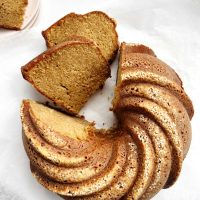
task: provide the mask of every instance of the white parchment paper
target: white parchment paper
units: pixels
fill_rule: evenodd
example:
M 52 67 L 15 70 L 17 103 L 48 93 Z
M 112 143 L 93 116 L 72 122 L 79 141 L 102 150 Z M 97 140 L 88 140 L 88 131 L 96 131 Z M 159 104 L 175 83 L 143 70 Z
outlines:
M 199 132 L 200 110 L 200 0 L 131 0 L 103 0 L 99 1 L 89 0 L 50 0 L 42 0 L 39 19 L 33 28 L 13 35 L 0 41 L 0 200 L 57 200 L 61 198 L 48 191 L 38 184 L 32 176 L 29 169 L 29 162 L 23 148 L 21 137 L 21 124 L 19 116 L 19 109 L 22 99 L 27 98 L 31 98 L 37 100 L 44 100 L 44 98 L 33 89 L 21 76 L 20 67 L 25 64 L 31 59 L 46 49 L 45 43 L 41 35 L 41 31 L 45 29 L 51 24 L 69 12 L 85 13 L 94 10 L 101 10 L 106 12 L 117 20 L 118 24 L 118 32 L 121 41 L 140 43 L 150 46 L 154 50 L 158 57 L 173 67 L 178 73 L 183 81 L 185 89 L 193 101 L 195 109 L 195 115 L 192 121 L 193 135 L 192 144 L 188 155 L 184 163 L 182 172 L 180 177 L 176 184 L 171 188 L 167 190 L 163 190 L 153 199 L 158 200 L 200 200 L 200 191 L 199 187 L 200 183 L 200 136 Z M 117 66 L 117 60 L 112 66 L 112 77 L 106 83 L 104 89 L 93 96 L 82 111 L 86 118 L 91 121 L 95 120 L 97 127 L 110 127 L 114 121 L 114 116 L 109 110 L 111 103 L 115 82 Z

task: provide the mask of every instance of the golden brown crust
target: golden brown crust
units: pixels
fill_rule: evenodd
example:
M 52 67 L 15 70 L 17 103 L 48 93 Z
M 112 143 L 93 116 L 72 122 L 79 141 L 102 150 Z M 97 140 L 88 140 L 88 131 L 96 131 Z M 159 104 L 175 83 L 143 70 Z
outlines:
M 90 44 L 94 45 L 95 44 L 91 41 L 85 39 L 85 41 L 81 41 L 77 40 L 78 41 L 73 40 L 75 41 L 70 41 L 62 43 L 51 48 L 42 53 L 38 56 L 25 65 L 21 67 L 21 71 L 24 78 L 25 79 L 29 81 L 31 80 L 28 80 L 28 74 L 27 74 L 29 71 L 30 70 L 38 63 L 39 63 L 39 61 L 43 60 L 45 57 L 50 56 L 55 52 L 67 46 L 68 46 L 72 45 L 71 46 L 75 44 L 85 44 L 92 45 Z M 99 54 L 103 55 L 100 53 L 100 49 L 99 52 Z M 98 46 L 97 48 L 99 49 Z
M 105 134 L 101 136 L 94 134 L 92 138 L 89 138 L 85 141 L 80 140 L 68 142 L 69 138 L 66 137 L 62 139 L 71 145 L 69 150 L 66 146 L 56 146 L 58 145 L 56 137 L 50 143 L 45 140 L 44 135 L 47 128 L 42 129 L 39 131 L 37 122 L 39 119 L 38 112 L 35 112 L 38 106 L 48 110 L 49 108 L 39 105 L 35 102 L 28 100 L 24 100 L 21 109 L 21 114 L 23 125 L 23 140 L 26 151 L 30 159 L 33 172 L 35 174 L 39 177 L 38 181 L 50 190 L 56 192 L 61 195 L 68 196 L 73 196 L 82 195 L 86 196 L 91 195 L 95 197 L 94 193 L 103 191 L 113 184 L 113 182 L 118 181 L 117 177 L 124 173 L 125 168 L 127 174 L 130 170 L 134 172 L 131 176 L 136 177 L 136 169 L 137 165 L 136 158 L 136 151 L 132 152 L 133 150 L 131 144 L 128 148 L 128 143 L 133 143 L 132 139 L 126 134 L 116 133 L 116 136 L 108 136 Z M 126 175 L 122 178 L 127 180 L 129 187 L 122 191 L 121 196 L 129 188 L 134 179 L 129 179 Z M 46 118 L 49 119 L 50 115 L 54 115 L 56 113 L 47 112 Z M 84 149 L 84 145 L 80 145 L 79 143 L 87 143 L 88 147 Z M 73 143 L 77 143 L 77 148 L 72 147 Z M 53 135 L 62 133 L 55 133 L 53 129 L 52 133 Z M 35 115 L 31 115 L 31 109 Z M 68 156 L 68 160 L 62 155 Z M 113 187 L 114 192 L 116 193 L 115 187 Z M 51 128 L 51 123 L 47 125 Z M 73 159 L 73 163 L 68 162 Z M 134 166 L 129 166 L 131 162 Z M 127 160 L 129 160 L 129 165 L 127 164 Z M 30 119 L 34 117 L 34 121 Z M 50 145 L 53 150 L 50 150 Z M 135 166 L 135 169 L 130 169 Z M 80 160 L 82 156 L 84 159 Z
M 121 58 L 122 61 L 124 59 L 121 57 L 126 56 L 129 54 L 136 53 L 138 53 L 147 54 L 152 56 L 157 57 L 153 50 L 146 46 L 141 44 L 137 44 L 122 42 L 120 48 L 120 52 L 124 52 L 120 54 Z
M 181 79 L 173 69 L 165 63 L 156 57 L 155 53 L 149 48 L 143 45 L 131 44 L 123 42 L 120 48 L 120 52 L 124 52 L 120 54 L 120 70 L 123 71 L 122 77 L 124 78 L 122 85 L 127 85 L 125 84 L 131 83 L 136 76 L 140 77 L 138 80 L 145 82 L 148 80 L 153 84 L 160 84 L 164 87 L 169 88 L 170 92 L 179 98 L 182 102 L 186 108 L 190 119 L 192 119 L 194 112 L 193 106 L 191 100 L 185 92 L 183 88 Z M 131 78 L 131 74 L 135 77 Z M 145 78 L 145 73 L 146 75 L 146 81 Z
M 95 138 L 91 138 L 85 142 L 90 144 L 85 151 L 79 144 L 79 148 L 70 148 L 69 152 L 74 159 L 73 168 L 68 165 L 60 165 L 60 162 L 55 162 L 53 157 L 47 159 L 46 156 L 45 149 L 47 148 L 48 144 L 43 137 L 45 129 L 40 131 L 36 130 L 37 126 L 36 121 L 31 121 L 31 111 L 37 103 L 29 100 L 24 100 L 21 109 L 21 114 L 23 125 L 23 138 L 24 146 L 30 160 L 32 173 L 42 185 L 52 191 L 57 193 L 65 198 L 72 197 L 76 199 L 77 196 L 83 195 L 85 200 L 90 199 L 100 200 L 105 199 L 110 195 L 118 199 L 123 196 L 133 183 L 136 177 L 138 169 L 137 156 L 137 148 L 131 137 L 123 132 L 113 130 L 113 136 L 105 134 L 100 136 L 96 134 L 97 143 L 94 147 L 95 142 Z M 64 147 L 57 147 L 55 141 L 52 141 L 55 149 L 54 154 L 52 151 L 51 155 L 60 153 L 64 150 L 67 151 Z M 87 162 L 80 163 L 78 158 L 81 157 L 81 154 L 87 156 Z M 80 151 L 77 158 L 74 156 L 76 151 Z M 35 139 L 39 137 L 39 143 L 35 144 Z M 65 142 L 69 140 L 69 138 L 64 138 Z M 79 140 L 75 143 L 81 143 L 85 141 L 79 141 Z M 88 148 L 94 150 L 89 153 Z M 68 144 L 73 145 L 73 140 Z M 53 112 L 47 112 L 51 115 Z M 33 118 L 37 118 L 37 116 L 32 116 Z M 39 150 L 43 147 L 43 151 Z M 75 164 L 79 161 L 79 165 Z M 92 157 L 89 155 L 94 154 Z M 66 162 L 70 162 L 67 159 Z
M 193 108 L 192 103 L 182 87 L 182 82 L 173 69 L 155 57 L 154 51 L 142 45 L 135 45 L 122 43 L 120 61 L 120 68 L 118 76 L 120 79 L 116 91 L 116 98 L 114 101 L 114 110 L 120 118 L 121 113 L 133 112 L 144 114 L 157 123 L 166 133 L 168 139 L 169 139 L 172 149 L 172 166 L 170 174 L 165 186 L 168 187 L 172 185 L 177 179 L 180 173 L 183 160 L 187 153 L 190 145 L 191 137 L 191 133 L 190 120 L 193 115 Z M 123 124 L 127 117 L 121 118 L 121 124 Z
M 18 31 L 22 29 L 19 27 L 10 26 L 6 25 L 0 25 L 0 28 L 2 28 L 14 30 Z
M 106 17 L 113 25 L 113 33 L 115 33 L 115 40 L 118 41 L 118 34 L 115 29 L 116 29 L 117 24 L 115 20 L 112 18 L 111 18 L 105 13 L 101 11 L 94 11 L 84 14 L 77 14 L 73 12 L 74 13 L 70 13 L 66 15 L 53 24 L 48 28 L 44 31 L 42 31 L 42 34 L 46 42 L 46 44 L 48 48 L 52 47 L 52 46 L 49 41 L 47 35 L 47 34 L 51 29 L 55 28 L 60 25 L 62 21 L 69 17 L 86 17 L 92 14 L 102 15 Z M 111 64 L 115 58 L 117 54 L 119 46 L 119 41 L 116 48 L 115 46 L 115 49 L 113 49 L 112 56 L 111 54 L 109 61 L 108 59 L 109 64 Z

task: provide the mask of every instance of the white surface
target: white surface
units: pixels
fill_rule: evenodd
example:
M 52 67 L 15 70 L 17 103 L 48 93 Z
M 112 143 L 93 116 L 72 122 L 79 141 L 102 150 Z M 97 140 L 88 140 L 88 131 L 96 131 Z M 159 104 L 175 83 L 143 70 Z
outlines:
M 180 177 L 176 184 L 171 188 L 167 190 L 163 190 L 153 199 L 158 200 L 200 200 L 200 175 L 199 171 L 200 167 L 200 147 L 199 143 L 200 139 L 199 129 L 200 111 L 200 64 L 200 2 L 197 0 L 165 0 L 161 1 L 155 0 L 122 0 L 103 0 L 99 1 L 87 0 L 58 0 L 42 0 L 41 5 L 41 9 L 38 21 L 32 30 L 21 32 L 11 38 L 0 42 L 0 64 L 1 68 L 0 79 L 0 126 L 0 200 L 58 200 L 60 198 L 45 189 L 36 182 L 32 177 L 29 168 L 29 163 L 23 148 L 21 137 L 21 125 L 19 115 L 19 108 L 22 98 L 44 99 L 21 77 L 20 67 L 47 48 L 40 32 L 69 12 L 83 13 L 94 10 L 101 10 L 105 11 L 116 19 L 118 23 L 118 31 L 121 41 L 140 43 L 150 46 L 162 60 L 171 65 L 178 73 L 183 80 L 185 89 L 193 101 L 195 109 L 195 115 L 192 121 L 193 135 L 192 144 L 188 155 L 184 163 L 182 172 Z M 107 90 L 99 93 L 97 97 L 95 95 L 87 105 L 87 110 L 83 111 L 88 119 L 92 120 L 96 119 L 98 126 L 104 127 L 112 124 L 113 115 L 109 110 L 109 102 L 112 98 L 117 66 L 117 60 L 112 66 L 112 71 L 113 77 L 109 79 L 105 87 Z M 105 122 L 105 126 L 101 125 Z
M 36 20 L 38 16 L 39 12 L 39 10 L 40 0 L 28 0 L 28 5 L 27 5 L 24 17 L 24 21 L 22 26 L 21 29 L 27 29 L 32 27 Z M 6 29 L 2 28 L 0 28 L 0 41 L 1 41 L 8 37 L 10 38 L 11 37 L 14 35 L 18 34 L 19 31 Z

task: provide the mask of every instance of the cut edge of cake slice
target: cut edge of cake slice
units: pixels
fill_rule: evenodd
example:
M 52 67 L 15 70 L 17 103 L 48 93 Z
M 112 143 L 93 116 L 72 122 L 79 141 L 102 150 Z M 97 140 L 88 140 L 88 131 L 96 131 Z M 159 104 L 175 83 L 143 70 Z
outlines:
M 70 114 L 77 115 L 80 110 L 87 101 L 91 95 L 93 95 L 97 90 L 102 88 L 107 78 L 110 77 L 110 69 L 109 65 L 106 60 L 103 56 L 100 50 L 95 43 L 82 37 L 76 38 L 76 36 L 71 36 L 72 41 L 62 43 L 54 47 L 49 49 L 37 57 L 21 68 L 22 76 L 23 74 L 24 79 L 31 83 L 35 89 L 45 96 L 65 111 Z M 76 88 L 72 89 L 71 86 L 79 88 L 78 92 Z M 46 91 L 44 87 L 48 88 Z M 61 58 L 62 54 L 65 55 Z M 73 46 L 75 49 L 73 52 Z M 70 81 L 71 77 L 73 80 Z M 79 97 L 81 98 L 79 101 Z

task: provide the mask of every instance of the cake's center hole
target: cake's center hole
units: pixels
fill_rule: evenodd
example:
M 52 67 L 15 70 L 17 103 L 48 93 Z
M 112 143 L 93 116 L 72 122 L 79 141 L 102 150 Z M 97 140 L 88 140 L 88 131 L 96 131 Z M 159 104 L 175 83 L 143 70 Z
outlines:
M 89 100 L 83 108 L 80 113 L 81 114 L 85 116 L 85 119 L 91 122 L 94 121 L 96 125 L 96 128 L 104 128 L 106 129 L 115 126 L 117 122 L 117 120 L 114 114 L 110 109 L 111 107 L 112 109 L 112 101 L 114 97 L 114 89 L 115 89 L 117 73 L 118 65 L 117 58 L 113 64 L 112 63 L 111 70 L 111 78 L 107 79 L 107 80 L 102 90 L 99 91 L 94 94 Z

